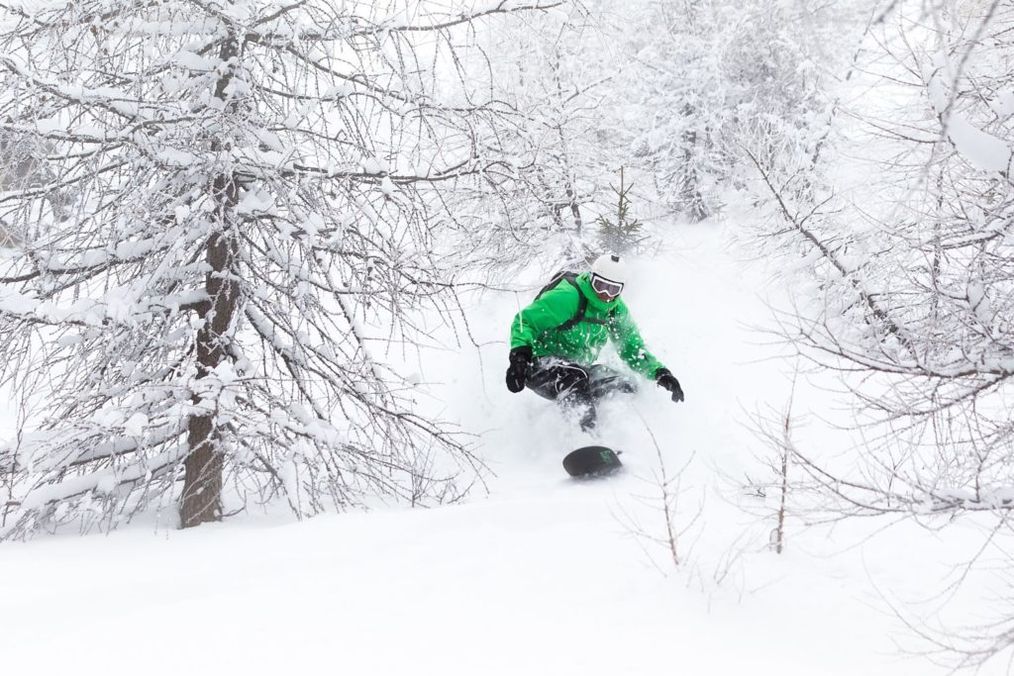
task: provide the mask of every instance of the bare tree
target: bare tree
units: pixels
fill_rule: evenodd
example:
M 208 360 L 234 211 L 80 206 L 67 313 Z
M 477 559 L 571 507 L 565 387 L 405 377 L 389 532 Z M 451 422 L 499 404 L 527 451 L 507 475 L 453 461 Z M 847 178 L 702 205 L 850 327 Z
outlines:
M 532 157 L 532 163 L 517 175 L 523 182 L 515 183 L 510 220 L 495 221 L 481 247 L 496 256 L 501 265 L 530 260 L 533 255 L 549 254 L 570 264 L 597 254 L 593 221 L 608 199 L 608 174 L 613 170 L 619 147 L 613 81 L 619 67 L 608 58 L 607 47 L 616 30 L 596 2 L 573 2 L 547 18 L 525 24 L 507 24 L 503 18 L 489 41 L 488 50 L 498 56 L 494 64 L 498 93 L 524 116 L 524 126 L 506 140 L 523 157 Z
M 855 192 L 821 179 L 831 190 L 811 191 L 812 181 L 801 173 L 788 181 L 777 181 L 764 158 L 752 153 L 752 161 L 779 214 L 778 227 L 768 232 L 769 241 L 805 256 L 816 296 L 800 300 L 794 316 L 786 318 L 787 336 L 820 364 L 840 370 L 860 403 L 856 424 L 862 440 L 845 461 L 792 450 L 792 461 L 831 501 L 825 505 L 830 517 L 893 515 L 939 526 L 965 512 L 992 514 L 1005 525 L 1014 506 L 1014 425 L 1009 414 L 1014 370 L 1014 180 L 1014 111 L 1011 31 L 1014 26 L 1014 2 L 992 0 L 959 4 L 891 3 L 891 18 L 873 26 L 877 47 L 864 74 L 865 84 L 891 94 L 890 104 L 879 108 L 854 106 L 846 113 L 863 135 L 864 168 L 872 177 Z M 992 655 L 1012 645 L 1007 629 L 994 634 L 985 652 L 979 639 L 975 653 Z
M 499 149 L 498 136 L 514 122 L 514 112 L 459 76 L 470 26 L 489 15 L 537 10 L 554 4 L 502 2 L 441 15 L 416 2 L 136 2 L 83 1 L 28 10 L 21 5 L 2 6 L 0 131 L 47 148 L 45 179 L 10 187 L 0 197 L 1 221 L 40 233 L 0 270 L 0 378 L 32 404 L 31 426 L 0 452 L 0 468 L 12 493 L 0 532 L 11 538 L 70 520 L 107 529 L 152 504 L 179 499 L 182 527 L 221 519 L 229 501 L 282 496 L 298 515 L 360 503 L 369 495 L 384 495 L 412 501 L 455 498 L 470 480 L 476 464 L 457 434 L 414 410 L 409 386 L 385 360 L 386 346 L 418 340 L 414 311 L 429 305 L 450 318 L 454 280 L 463 260 L 445 245 L 463 225 L 451 207 L 462 193 L 496 194 L 514 171 Z M 45 201 L 55 191 L 73 191 L 72 218 L 62 219 Z
M 826 45 L 842 42 L 853 29 L 861 3 L 789 3 L 755 0 L 743 3 L 648 3 L 642 14 L 644 38 L 636 51 L 637 73 L 624 79 L 627 98 L 638 103 L 644 114 L 631 118 L 633 162 L 650 167 L 661 199 L 674 210 L 697 222 L 719 210 L 727 187 L 742 187 L 742 147 L 749 147 L 781 175 L 784 163 L 811 154 L 823 129 L 819 113 L 828 105 L 830 86 L 824 73 L 833 72 L 841 56 Z
M 654 511 L 652 526 L 645 526 L 634 512 L 622 508 L 616 516 L 630 534 L 636 537 L 642 549 L 654 566 L 665 575 L 665 569 L 655 562 L 655 558 L 646 544 L 650 544 L 665 551 L 666 558 L 677 571 L 685 563 L 689 554 L 685 538 L 698 523 L 703 513 L 704 503 L 702 496 L 694 512 L 685 511 L 685 500 L 688 490 L 683 484 L 685 472 L 692 463 L 695 456 L 692 452 L 684 463 L 675 473 L 671 473 L 664 459 L 662 451 L 653 431 L 642 416 L 641 420 L 652 441 L 658 463 L 651 478 L 641 478 L 651 487 L 649 495 L 635 495 L 636 500 Z M 655 517 L 660 513 L 660 518 Z
M 784 410 L 755 415 L 752 426 L 754 434 L 766 444 L 768 452 L 759 459 L 765 467 L 764 475 L 760 477 L 747 476 L 740 488 L 766 502 L 760 510 L 749 508 L 763 518 L 774 521 L 774 527 L 769 531 L 768 544 L 778 554 L 783 553 L 786 545 L 786 526 L 790 513 L 790 494 L 795 493 L 795 487 L 790 479 L 792 466 L 795 461 L 795 444 L 792 437 L 794 423 L 793 410 L 794 390 Z M 768 503 L 770 498 L 776 503 L 772 506 Z
M 962 75 L 958 69 L 982 68 L 968 53 L 988 35 L 1000 40 L 1014 20 L 1014 8 L 995 3 L 983 5 L 981 15 L 967 15 L 963 30 L 950 37 L 952 58 L 931 48 L 900 55 L 931 116 L 917 111 L 891 126 L 882 120 L 867 120 L 899 150 L 882 171 L 900 188 L 889 188 L 891 214 L 880 214 L 869 204 L 856 204 L 833 194 L 814 204 L 800 203 L 801 192 L 775 185 L 758 159 L 755 164 L 775 199 L 786 227 L 777 235 L 810 250 L 826 301 L 816 316 L 802 315 L 795 332 L 829 366 L 857 369 L 868 376 L 856 391 L 886 427 L 879 448 L 906 448 L 913 474 L 902 473 L 896 462 L 887 463 L 897 487 L 908 486 L 939 505 L 992 505 L 1009 481 L 1005 464 L 1012 450 L 1012 427 L 1002 401 L 1014 368 L 1014 340 L 1011 323 L 1014 250 L 1007 235 L 1014 210 L 1011 194 L 1009 135 L 1014 109 L 998 117 L 996 98 L 1010 84 L 1011 76 Z M 873 229 L 850 229 L 840 224 L 843 219 L 864 219 Z M 916 472 L 913 466 L 930 460 L 942 473 Z M 915 24 L 902 27 L 912 37 L 924 26 Z M 909 195 L 904 202 L 894 200 L 895 191 Z M 951 491 L 969 489 L 962 498 Z M 992 62 L 989 51 L 981 59 Z M 917 127 L 910 118 L 923 119 Z

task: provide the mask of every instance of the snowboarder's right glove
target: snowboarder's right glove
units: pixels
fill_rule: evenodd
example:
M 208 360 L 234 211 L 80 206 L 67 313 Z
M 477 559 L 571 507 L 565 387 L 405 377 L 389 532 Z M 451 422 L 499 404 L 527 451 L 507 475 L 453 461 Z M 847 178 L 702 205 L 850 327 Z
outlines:
M 507 370 L 506 375 L 506 384 L 510 392 L 515 393 L 521 392 L 524 388 L 527 374 L 528 367 L 532 360 L 533 356 L 532 349 L 528 346 L 520 346 L 511 350 L 509 355 L 510 365 Z
M 657 384 L 671 393 L 673 402 L 680 402 L 684 401 L 684 394 L 679 382 L 667 368 L 659 368 L 655 374 Z

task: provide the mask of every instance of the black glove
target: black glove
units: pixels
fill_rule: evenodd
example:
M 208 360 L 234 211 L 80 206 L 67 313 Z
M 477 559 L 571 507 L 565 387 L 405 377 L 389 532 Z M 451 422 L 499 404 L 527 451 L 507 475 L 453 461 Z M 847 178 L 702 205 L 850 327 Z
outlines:
M 684 401 L 684 394 L 679 382 L 667 368 L 660 368 L 655 372 L 655 377 L 657 384 L 672 394 L 672 401 L 676 402 L 680 402 Z
M 515 393 L 521 392 L 524 389 L 528 368 L 533 356 L 531 347 L 526 346 L 520 346 L 511 350 L 509 355 L 510 365 L 507 370 L 506 375 L 506 384 L 510 392 Z

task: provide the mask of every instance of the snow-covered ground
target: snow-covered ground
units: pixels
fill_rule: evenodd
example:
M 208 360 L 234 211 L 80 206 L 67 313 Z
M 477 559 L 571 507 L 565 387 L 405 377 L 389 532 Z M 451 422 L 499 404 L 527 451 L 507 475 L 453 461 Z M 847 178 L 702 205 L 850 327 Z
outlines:
M 307 673 L 484 675 L 773 674 L 928 675 L 948 672 L 915 653 L 925 650 L 900 618 L 937 620 L 938 593 L 979 536 L 970 526 L 937 533 L 907 525 L 881 531 L 875 522 L 806 529 L 790 520 L 787 551 L 779 557 L 764 545 L 774 524 L 769 507 L 739 490 L 737 481 L 761 471 L 756 457 L 766 451 L 743 423 L 754 410 L 787 403 L 794 364 L 754 328 L 770 324 L 768 302 L 778 303 L 785 291 L 766 283 L 762 265 L 743 263 L 744 254 L 718 225 L 673 226 L 669 249 L 639 263 L 626 297 L 650 347 L 680 377 L 688 400 L 677 406 L 650 383 L 630 401 L 614 401 L 604 410 L 600 440 L 624 449 L 625 475 L 580 484 L 567 480 L 559 464 L 563 451 L 589 440 L 562 423 L 550 405 L 529 393 L 510 395 L 503 385 L 508 324 L 522 296 L 492 294 L 467 300 L 471 327 L 481 348 L 429 353 L 418 366 L 423 381 L 442 382 L 434 406 L 479 436 L 478 451 L 492 470 L 487 493 L 476 492 L 467 503 L 428 510 L 405 509 L 323 516 L 303 523 L 252 515 L 182 533 L 138 523 L 108 536 L 57 536 L 0 545 L 0 663 L 5 674 Z M 670 475 L 685 465 L 677 514 L 681 566 L 674 567 L 668 549 L 651 540 L 665 533 L 656 480 L 659 467 L 653 435 Z M 800 383 L 796 399 L 798 416 L 827 412 L 835 399 L 817 383 Z M 800 428 L 798 442 L 833 450 L 847 443 L 815 426 Z M 948 606 L 959 620 L 970 608 Z

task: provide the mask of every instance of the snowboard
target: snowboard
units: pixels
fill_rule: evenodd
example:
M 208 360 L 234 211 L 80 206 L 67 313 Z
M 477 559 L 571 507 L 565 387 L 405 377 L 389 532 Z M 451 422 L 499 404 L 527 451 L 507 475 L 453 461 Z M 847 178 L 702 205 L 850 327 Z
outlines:
M 610 475 L 622 469 L 622 464 L 618 456 L 619 452 L 604 446 L 585 446 L 570 452 L 563 460 L 564 468 L 570 476 L 577 478 L 591 478 Z

